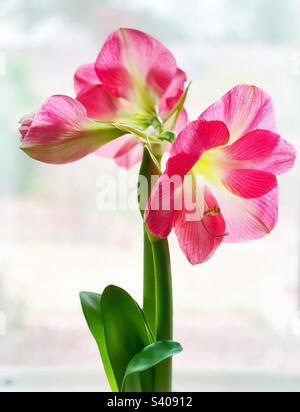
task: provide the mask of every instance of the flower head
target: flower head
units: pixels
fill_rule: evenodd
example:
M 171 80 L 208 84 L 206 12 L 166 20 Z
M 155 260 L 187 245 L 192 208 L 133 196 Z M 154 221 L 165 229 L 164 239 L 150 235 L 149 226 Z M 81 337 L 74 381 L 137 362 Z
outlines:
M 41 107 L 37 113 L 26 116 L 21 120 L 20 132 L 21 134 L 21 149 L 34 159 L 47 163 L 58 164 L 73 162 L 95 151 L 112 140 L 122 136 L 123 132 L 108 124 L 101 123 L 97 123 L 88 119 L 85 108 L 77 101 L 67 96 L 60 96 L 50 97 Z
M 175 141 L 172 147 L 165 172 L 155 186 L 149 201 L 145 216 L 149 231 L 160 237 L 166 237 L 174 227 L 183 252 L 192 264 L 202 263 L 211 256 L 222 242 L 240 242 L 261 238 L 272 230 L 277 222 L 278 210 L 278 190 L 276 176 L 289 170 L 294 164 L 296 153 L 294 147 L 282 139 L 277 133 L 274 111 L 270 96 L 264 91 L 253 86 L 241 85 L 233 89 L 208 109 L 195 121 L 188 124 Z
M 143 32 L 131 29 L 119 29 L 111 34 L 105 43 L 95 63 L 81 66 L 75 74 L 75 88 L 77 99 L 86 108 L 88 116 L 92 119 L 106 121 L 133 124 L 144 129 L 151 127 L 158 115 L 164 121 L 183 95 L 186 76 L 184 72 L 177 67 L 174 57 L 159 41 Z M 97 154 L 101 156 L 113 158 L 119 166 L 129 168 L 142 159 L 143 146 L 135 136 L 129 135 L 113 142 L 99 150 Z M 187 114 L 183 108 L 175 126 L 177 131 L 181 130 L 187 122 Z

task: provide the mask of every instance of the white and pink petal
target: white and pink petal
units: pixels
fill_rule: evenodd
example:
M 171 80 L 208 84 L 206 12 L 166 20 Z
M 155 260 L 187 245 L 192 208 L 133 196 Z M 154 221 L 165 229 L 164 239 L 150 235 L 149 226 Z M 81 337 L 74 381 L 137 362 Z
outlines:
M 231 90 L 218 101 L 210 106 L 199 118 L 207 120 L 218 120 L 224 122 L 227 126 L 230 132 L 230 143 L 234 142 L 244 135 L 257 129 L 264 129 L 276 133 L 277 129 L 276 119 L 272 100 L 269 94 L 265 91 L 255 86 L 243 85 L 238 85 Z
M 101 82 L 106 86 L 118 97 L 124 98 L 132 102 L 143 110 L 148 110 L 153 111 L 155 106 L 166 91 L 175 75 L 177 70 L 176 61 L 172 55 L 160 42 L 149 35 L 137 30 L 129 29 L 120 29 L 111 34 L 105 43 L 99 55 L 95 65 L 97 74 Z
M 218 203 L 208 188 L 205 186 L 203 195 L 206 206 L 207 215 L 199 214 L 199 219 L 191 221 L 186 217 L 190 215 L 190 211 L 184 211 L 180 214 L 178 216 L 175 222 L 175 232 L 182 250 L 185 255 L 191 264 L 195 265 L 205 262 L 214 254 L 226 235 L 225 230 L 225 222 L 221 212 L 214 212 L 210 213 L 210 210 L 218 210 Z
M 137 163 L 141 161 L 143 152 L 143 146 L 135 136 L 129 135 L 125 135 L 105 145 L 95 152 L 98 155 L 102 157 L 114 159 L 117 165 L 126 169 L 129 169 Z
M 278 187 L 275 188 L 261 197 L 253 199 L 248 199 L 242 198 L 231 193 L 225 189 L 211 187 L 213 194 L 217 200 L 222 214 L 226 223 L 226 227 L 225 231 L 229 234 L 224 238 L 224 242 L 229 243 L 233 243 L 244 242 L 259 239 L 270 233 L 277 223 L 278 215 Z

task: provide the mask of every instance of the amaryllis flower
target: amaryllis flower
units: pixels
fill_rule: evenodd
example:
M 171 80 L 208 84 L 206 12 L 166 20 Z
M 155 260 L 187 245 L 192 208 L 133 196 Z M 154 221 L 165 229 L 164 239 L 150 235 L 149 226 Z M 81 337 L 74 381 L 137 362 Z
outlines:
M 78 160 L 95 151 L 112 140 L 122 136 L 123 132 L 117 129 L 110 124 L 96 122 L 88 119 L 85 108 L 77 101 L 67 96 L 60 95 L 49 98 L 42 106 L 38 112 L 24 117 L 21 121 L 20 131 L 22 144 L 21 149 L 34 159 L 47 163 L 56 164 L 60 164 L 72 162 Z
M 145 129 L 152 126 L 158 114 L 164 122 L 183 94 L 186 77 L 184 72 L 178 68 L 174 57 L 160 42 L 151 36 L 139 31 L 131 29 L 119 29 L 111 34 L 105 43 L 95 63 L 90 64 L 80 67 L 75 75 L 75 88 L 77 99 L 86 108 L 88 117 L 97 120 L 133 124 Z M 142 159 L 143 147 L 138 138 L 132 135 L 127 135 L 102 148 L 96 153 L 101 156 L 113 158 L 118 165 L 128 169 Z M 183 108 L 177 122 L 177 131 L 182 129 L 187 122 L 187 114 Z
M 145 216 L 148 227 L 153 234 L 163 238 L 168 236 L 174 227 L 182 250 L 192 264 L 202 263 L 210 257 L 222 242 L 241 242 L 261 238 L 272 230 L 277 222 L 278 212 L 278 189 L 276 176 L 289 170 L 294 164 L 296 153 L 294 147 L 281 138 L 277 133 L 274 111 L 270 96 L 264 91 L 254 86 L 240 85 L 233 89 L 203 113 L 198 120 L 188 124 L 175 141 L 172 147 L 165 172 L 153 189 Z

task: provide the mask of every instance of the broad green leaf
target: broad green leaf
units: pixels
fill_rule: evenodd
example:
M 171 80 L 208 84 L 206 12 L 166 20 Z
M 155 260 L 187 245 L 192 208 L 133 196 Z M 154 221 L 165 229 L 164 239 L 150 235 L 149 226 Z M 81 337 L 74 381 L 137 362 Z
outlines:
M 158 341 L 144 348 L 132 358 L 128 364 L 123 381 L 122 389 L 125 387 L 127 379 L 137 373 L 143 372 L 155 366 L 161 362 L 165 360 L 182 351 L 182 347 L 179 343 L 171 341 Z
M 109 286 L 103 292 L 100 303 L 105 335 L 107 351 L 118 387 L 121 391 L 123 381 L 127 366 L 132 358 L 145 347 L 153 343 L 153 338 L 142 311 L 133 298 L 124 290 L 115 286 Z M 143 391 L 146 391 L 152 383 L 152 379 L 149 373 L 144 373 L 140 380 Z M 127 391 L 138 391 L 137 385 L 131 380 L 122 388 Z
M 103 319 L 101 312 L 100 301 L 101 303 L 101 295 L 95 293 L 87 292 L 80 292 L 80 298 L 82 307 L 88 326 L 97 343 L 99 349 L 106 374 L 112 390 L 114 393 L 119 391 L 118 387 L 112 367 L 110 361 L 107 350 L 106 341 L 104 332 Z

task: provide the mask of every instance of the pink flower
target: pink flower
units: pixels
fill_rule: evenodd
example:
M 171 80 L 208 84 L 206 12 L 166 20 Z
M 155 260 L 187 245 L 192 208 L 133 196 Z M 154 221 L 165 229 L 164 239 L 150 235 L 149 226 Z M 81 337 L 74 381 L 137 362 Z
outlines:
M 97 123 L 88 119 L 85 108 L 77 101 L 67 96 L 53 96 L 44 103 L 37 113 L 26 116 L 21 120 L 20 132 L 22 144 L 21 149 L 34 159 L 47 163 L 56 164 L 61 164 L 75 161 L 95 151 L 112 140 L 118 138 L 124 133 L 108 124 L 101 123 Z
M 119 29 L 111 34 L 105 43 L 95 63 L 90 64 L 80 67 L 75 75 L 75 89 L 78 101 L 86 108 L 88 117 L 97 120 L 134 124 L 144 129 L 148 128 L 158 114 L 164 121 L 183 95 L 186 76 L 184 72 L 177 68 L 176 62 L 172 54 L 157 40 L 151 36 L 139 31 L 131 29 Z M 142 159 L 143 146 L 135 136 L 128 135 L 110 143 L 97 151 L 98 155 L 114 159 L 117 164 L 128 169 Z M 183 108 L 177 122 L 177 131 L 182 129 L 187 122 L 187 115 Z
M 188 260 L 194 265 L 208 260 L 222 242 L 241 242 L 261 238 L 272 230 L 277 222 L 278 212 L 278 189 L 276 176 L 293 168 L 296 155 L 294 147 L 281 138 L 277 133 L 274 111 L 270 96 L 265 91 L 253 86 L 241 85 L 234 88 L 219 101 L 206 110 L 197 120 L 188 124 L 175 141 L 172 147 L 166 170 L 154 188 L 145 214 L 148 227 L 153 234 L 163 238 L 168 236 L 174 227 L 181 247 Z M 164 207 L 170 200 L 170 207 Z M 170 187 L 170 178 L 173 182 Z

